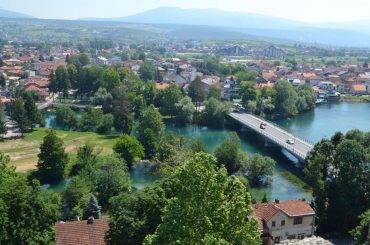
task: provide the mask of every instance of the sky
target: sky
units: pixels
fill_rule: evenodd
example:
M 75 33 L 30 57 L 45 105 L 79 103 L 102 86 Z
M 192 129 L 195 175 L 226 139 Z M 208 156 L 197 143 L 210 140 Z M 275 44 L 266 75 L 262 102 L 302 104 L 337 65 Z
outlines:
M 25 13 L 39 18 L 58 19 L 75 19 L 85 17 L 122 17 L 131 15 L 151 9 L 163 6 L 167 6 L 185 8 L 216 8 L 231 11 L 246 12 L 262 14 L 313 23 L 322 22 L 339 22 L 363 20 L 370 20 L 369 10 L 370 8 L 370 0 L 270 0 L 0 0 L 0 9 L 10 10 Z

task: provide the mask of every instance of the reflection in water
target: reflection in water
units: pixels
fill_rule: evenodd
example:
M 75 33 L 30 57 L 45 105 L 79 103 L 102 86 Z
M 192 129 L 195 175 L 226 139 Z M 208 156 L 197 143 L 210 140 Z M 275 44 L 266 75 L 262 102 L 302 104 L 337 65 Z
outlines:
M 352 129 L 357 128 L 364 131 L 370 131 L 370 104 L 362 103 L 328 103 L 318 106 L 314 111 L 305 113 L 291 119 L 279 120 L 276 123 L 302 137 L 317 142 L 324 137 L 330 137 L 337 131 L 341 131 L 346 132 Z M 263 155 L 272 157 L 277 162 L 274 173 L 271 185 L 258 188 L 253 188 L 251 191 L 253 198 L 260 201 L 265 193 L 269 200 L 279 199 L 282 200 L 302 198 L 311 199 L 311 194 L 305 190 L 288 181 L 282 174 L 286 172 L 293 173 L 295 176 L 302 177 L 302 171 L 295 167 L 293 162 L 288 159 L 282 152 L 280 148 L 270 146 L 266 147 L 262 138 L 255 133 L 247 130 L 238 130 L 242 127 L 239 126 L 237 131 L 241 139 L 241 149 L 249 154 L 253 154 L 258 152 Z M 173 132 L 177 134 L 204 141 L 209 151 L 212 151 L 228 137 L 228 133 L 234 129 L 228 128 L 221 130 L 217 130 L 191 125 L 184 127 L 179 127 L 172 125 L 167 125 L 166 132 Z M 139 189 L 151 184 L 158 179 L 158 176 L 154 176 L 150 174 L 150 168 L 138 164 L 131 172 L 131 183 L 134 188 Z M 45 116 L 47 128 L 55 128 L 55 116 L 51 113 L 47 113 Z M 65 189 L 65 182 L 55 187 L 56 191 Z

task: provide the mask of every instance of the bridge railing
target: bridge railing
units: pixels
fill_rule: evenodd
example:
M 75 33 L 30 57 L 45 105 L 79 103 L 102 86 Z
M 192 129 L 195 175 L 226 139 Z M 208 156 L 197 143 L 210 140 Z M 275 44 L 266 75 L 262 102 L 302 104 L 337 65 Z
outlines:
M 248 113 L 244 113 L 246 114 L 256 118 L 259 120 L 266 122 L 267 122 L 284 131 L 286 131 L 286 132 L 295 136 L 295 138 L 297 138 L 304 142 L 306 142 L 308 144 L 313 145 L 311 146 L 315 145 L 315 143 L 311 141 L 306 138 L 299 136 L 298 136 L 292 132 L 284 128 L 283 128 L 279 125 L 274 122 L 271 121 L 260 117 L 253 114 Z

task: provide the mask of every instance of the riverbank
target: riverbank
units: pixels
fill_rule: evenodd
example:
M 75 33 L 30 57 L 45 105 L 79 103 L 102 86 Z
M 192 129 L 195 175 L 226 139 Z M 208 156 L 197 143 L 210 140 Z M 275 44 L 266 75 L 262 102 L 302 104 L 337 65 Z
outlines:
M 370 97 L 369 95 L 355 96 L 344 96 L 342 95 L 340 99 L 340 102 L 355 102 L 370 103 Z
M 10 156 L 12 165 L 16 167 L 16 172 L 25 172 L 29 170 L 35 169 L 38 160 L 37 156 L 39 152 L 40 145 L 46 133 L 47 128 L 37 128 L 33 132 L 25 134 L 24 138 L 15 140 L 8 140 L 0 143 L 0 151 Z M 83 132 L 69 131 L 55 130 L 58 137 L 62 138 L 66 148 L 66 152 L 71 153 L 72 158 L 75 151 L 81 146 L 87 143 L 91 143 L 103 154 L 107 155 L 111 153 L 114 142 L 114 139 L 118 136 L 112 135 L 101 135 L 91 132 Z

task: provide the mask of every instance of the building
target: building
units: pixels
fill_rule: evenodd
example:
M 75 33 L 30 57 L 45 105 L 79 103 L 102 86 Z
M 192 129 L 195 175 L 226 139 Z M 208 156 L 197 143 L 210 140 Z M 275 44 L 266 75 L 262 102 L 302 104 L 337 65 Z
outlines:
M 259 230 L 260 230 L 263 243 L 267 245 L 278 244 L 282 241 L 292 239 L 303 239 L 306 237 L 311 237 L 314 232 L 315 213 L 309 204 L 301 200 L 290 200 L 281 202 L 277 201 L 274 203 L 262 203 L 253 205 L 253 215 L 257 218 L 259 225 Z
M 100 219 L 94 220 L 93 218 L 89 218 L 89 220 L 57 223 L 55 226 L 55 244 L 58 245 L 106 245 L 105 238 L 105 234 L 109 229 L 108 221 L 105 219 Z

